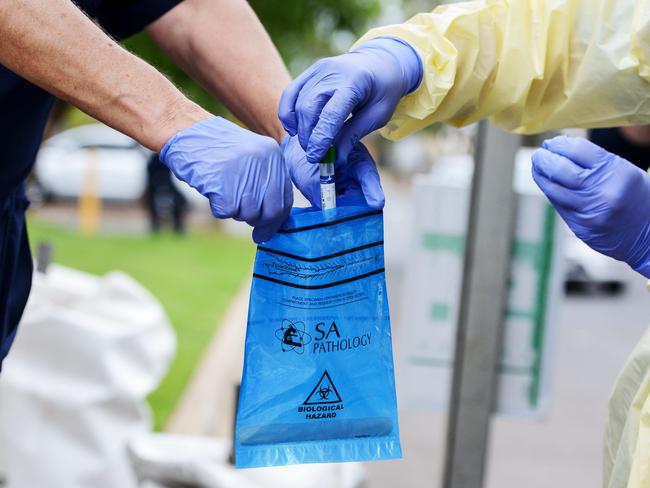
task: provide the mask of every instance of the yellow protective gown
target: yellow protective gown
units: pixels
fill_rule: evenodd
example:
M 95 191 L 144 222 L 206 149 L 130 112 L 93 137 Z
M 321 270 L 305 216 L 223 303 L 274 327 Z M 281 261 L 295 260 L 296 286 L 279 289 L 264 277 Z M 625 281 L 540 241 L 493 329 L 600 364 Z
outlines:
M 413 45 L 423 61 L 424 75 L 420 88 L 402 100 L 383 134 L 394 140 L 439 121 L 461 126 L 488 117 L 496 125 L 511 131 L 527 133 L 570 127 L 605 127 L 650 123 L 650 0 L 481 0 L 447 5 L 414 17 L 405 23 L 370 30 L 358 43 L 380 36 L 400 37 Z M 620 375 L 610 401 L 606 441 L 603 485 L 607 488 L 650 488 L 650 330 L 636 348 Z
M 440 6 L 432 12 L 417 15 L 405 23 L 372 29 L 358 43 L 380 36 L 399 37 L 409 42 L 419 53 L 424 65 L 424 79 L 416 91 L 402 100 L 383 134 L 394 140 L 441 120 L 459 126 L 489 117 L 494 124 L 511 131 L 529 133 L 568 127 L 605 127 L 650 123 L 650 0 L 482 0 Z
M 607 426 L 604 465 L 604 486 L 608 488 L 643 488 L 650 487 L 650 328 L 645 334 L 634 350 L 620 374 L 610 400 L 609 409 L 609 417 Z

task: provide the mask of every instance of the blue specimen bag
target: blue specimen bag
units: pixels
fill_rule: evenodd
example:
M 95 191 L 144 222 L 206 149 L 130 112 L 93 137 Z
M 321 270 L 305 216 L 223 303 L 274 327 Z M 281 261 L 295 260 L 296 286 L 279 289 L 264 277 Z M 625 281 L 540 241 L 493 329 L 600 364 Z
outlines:
M 277 235 L 257 248 L 250 299 L 246 338 L 244 367 L 237 413 L 235 447 L 237 468 L 307 463 L 381 460 L 401 457 L 395 388 L 390 325 L 384 269 L 383 212 L 368 208 L 362 200 L 340 201 L 338 208 L 322 211 L 311 208 L 295 208 Z

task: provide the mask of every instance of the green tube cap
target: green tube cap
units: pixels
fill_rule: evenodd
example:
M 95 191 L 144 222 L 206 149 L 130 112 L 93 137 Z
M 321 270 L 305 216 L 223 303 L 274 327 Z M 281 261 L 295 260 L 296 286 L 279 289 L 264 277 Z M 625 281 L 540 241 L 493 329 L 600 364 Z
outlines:
M 334 146 L 330 146 L 327 152 L 324 157 L 321 161 L 321 164 L 334 164 L 336 161 L 336 151 Z

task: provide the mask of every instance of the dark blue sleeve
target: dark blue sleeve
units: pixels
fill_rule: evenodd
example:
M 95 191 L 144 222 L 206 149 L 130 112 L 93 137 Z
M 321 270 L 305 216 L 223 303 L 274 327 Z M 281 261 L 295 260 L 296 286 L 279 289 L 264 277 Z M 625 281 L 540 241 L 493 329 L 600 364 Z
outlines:
M 123 39 L 132 35 L 140 31 L 166 13 L 183 0 L 104 0 L 100 4 L 96 13 L 96 18 L 101 26 L 110 34 L 117 39 Z

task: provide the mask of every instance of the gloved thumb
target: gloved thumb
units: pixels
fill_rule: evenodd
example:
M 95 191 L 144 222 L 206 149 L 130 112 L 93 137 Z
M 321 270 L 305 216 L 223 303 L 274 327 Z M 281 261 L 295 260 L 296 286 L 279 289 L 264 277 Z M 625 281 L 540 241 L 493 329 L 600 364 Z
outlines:
M 363 144 L 357 144 L 351 152 L 346 163 L 341 163 L 350 165 L 355 179 L 358 183 L 366 200 L 366 202 L 371 208 L 380 209 L 384 207 L 385 201 L 384 193 L 381 185 L 380 178 L 376 165 L 370 154 Z

